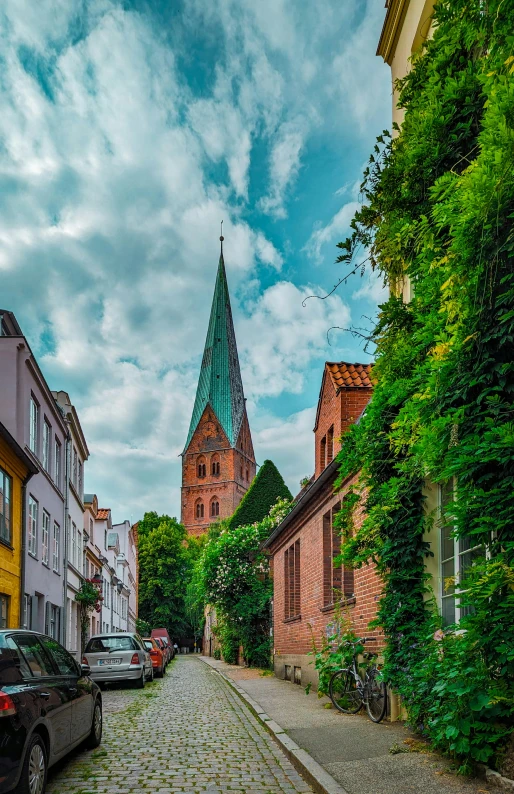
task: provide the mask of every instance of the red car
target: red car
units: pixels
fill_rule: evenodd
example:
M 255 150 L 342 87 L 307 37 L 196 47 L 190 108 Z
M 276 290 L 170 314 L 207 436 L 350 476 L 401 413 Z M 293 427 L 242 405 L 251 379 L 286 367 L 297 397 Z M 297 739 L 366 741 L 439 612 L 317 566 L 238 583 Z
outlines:
M 151 638 L 143 638 L 143 643 L 151 658 L 153 668 L 155 677 L 163 677 L 166 666 L 166 660 L 164 651 L 157 642 L 155 638 L 149 637 Z

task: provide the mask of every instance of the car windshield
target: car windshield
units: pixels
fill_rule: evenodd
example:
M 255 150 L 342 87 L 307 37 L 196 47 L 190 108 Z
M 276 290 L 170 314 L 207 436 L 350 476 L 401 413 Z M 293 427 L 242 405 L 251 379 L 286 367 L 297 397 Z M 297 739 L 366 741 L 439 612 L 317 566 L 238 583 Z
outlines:
M 111 637 L 99 637 L 90 639 L 85 649 L 85 653 L 92 653 L 120 651 L 139 650 L 133 638 L 124 636 L 113 636 Z

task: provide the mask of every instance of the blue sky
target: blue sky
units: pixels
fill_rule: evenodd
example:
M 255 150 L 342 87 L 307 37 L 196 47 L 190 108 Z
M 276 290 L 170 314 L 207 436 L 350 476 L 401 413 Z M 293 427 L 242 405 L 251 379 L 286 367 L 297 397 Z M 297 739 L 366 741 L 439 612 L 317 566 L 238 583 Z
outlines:
M 324 360 L 369 361 L 358 341 L 341 331 L 325 336 L 330 326 L 362 325 L 361 315 L 372 316 L 383 293 L 373 274 L 353 278 L 329 300 L 301 302 L 308 294 L 324 295 L 344 272 L 334 265 L 337 242 L 345 237 L 359 199 L 358 184 L 376 135 L 391 124 L 390 73 L 375 53 L 384 13 L 382 0 L 186 0 L 40 0 L 36 14 L 31 0 L 5 0 L 0 11 L 0 250 L 1 306 L 15 312 L 52 389 L 67 389 L 77 408 L 92 454 L 86 468 L 86 490 L 96 492 L 102 505 L 112 507 L 115 519 L 138 518 L 145 509 L 180 514 L 180 453 L 187 433 L 207 326 L 219 250 L 219 223 L 224 219 L 225 255 L 246 395 L 258 462 L 272 457 L 295 492 L 301 477 L 312 474 L 314 415 Z

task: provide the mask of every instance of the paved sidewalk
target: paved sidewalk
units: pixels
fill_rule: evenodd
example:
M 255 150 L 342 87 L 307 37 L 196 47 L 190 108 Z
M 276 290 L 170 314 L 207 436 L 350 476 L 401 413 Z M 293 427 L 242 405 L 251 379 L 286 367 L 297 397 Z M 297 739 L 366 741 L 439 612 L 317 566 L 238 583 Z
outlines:
M 208 792 L 212 794 L 312 794 L 311 788 L 300 776 L 266 730 L 221 677 L 194 656 L 179 656 L 162 681 L 156 681 L 141 691 L 126 689 L 107 690 L 104 694 L 104 740 L 97 750 L 72 753 L 50 772 L 47 794 L 129 794 L 136 792 L 164 794 Z
M 304 689 L 289 682 L 279 680 L 273 676 L 262 676 L 259 671 L 226 664 L 211 658 L 204 658 L 207 663 L 224 674 L 248 694 L 287 734 L 297 744 L 306 751 L 350 794 L 477 794 L 492 790 L 485 781 L 464 779 L 452 773 L 449 763 L 436 754 L 412 750 L 414 740 L 412 734 L 400 723 L 384 722 L 376 726 L 363 714 L 351 716 L 324 708 L 329 698 L 318 699 L 316 692 L 306 696 Z M 395 746 L 408 751 L 393 754 L 389 751 Z

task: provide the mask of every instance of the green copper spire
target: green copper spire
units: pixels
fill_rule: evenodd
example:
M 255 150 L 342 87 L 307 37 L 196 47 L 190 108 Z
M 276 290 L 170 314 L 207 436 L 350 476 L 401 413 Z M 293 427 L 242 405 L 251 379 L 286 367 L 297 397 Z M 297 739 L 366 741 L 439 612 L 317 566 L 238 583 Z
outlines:
M 236 342 L 223 254 L 223 236 L 220 236 L 221 250 L 212 306 L 200 374 L 191 421 L 184 452 L 186 451 L 206 407 L 209 403 L 214 411 L 231 445 L 235 447 L 243 418 L 245 403 Z

